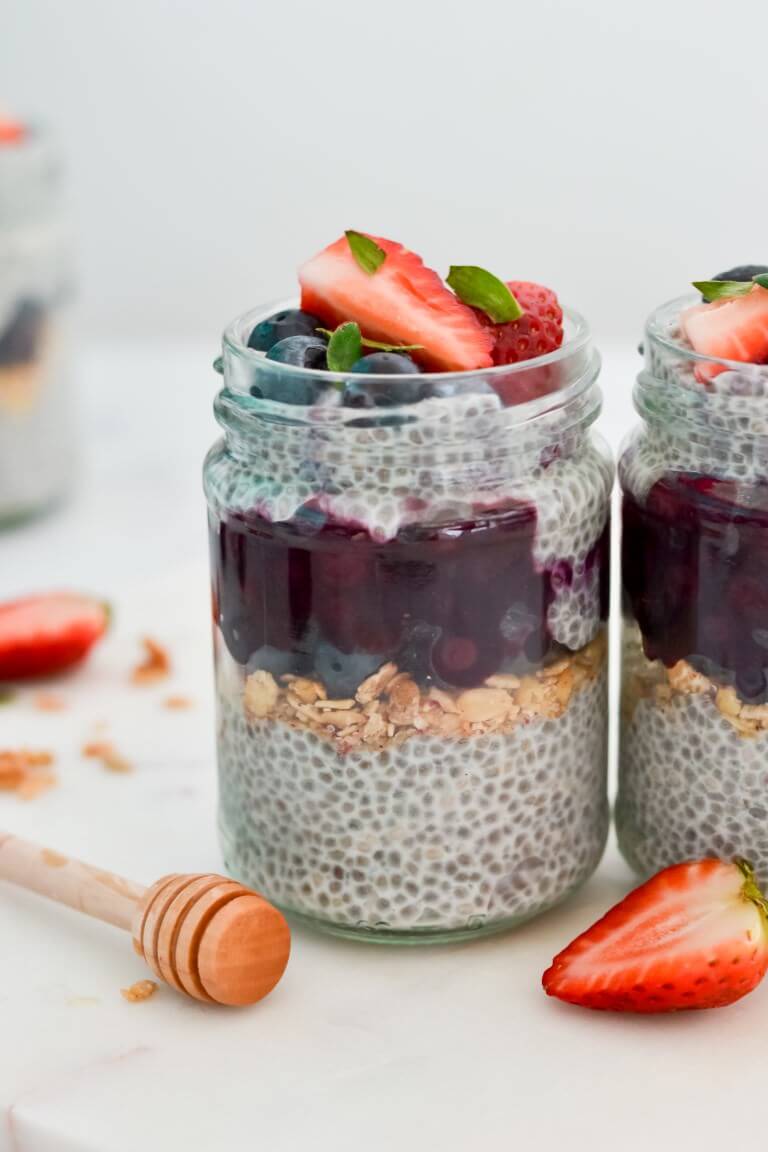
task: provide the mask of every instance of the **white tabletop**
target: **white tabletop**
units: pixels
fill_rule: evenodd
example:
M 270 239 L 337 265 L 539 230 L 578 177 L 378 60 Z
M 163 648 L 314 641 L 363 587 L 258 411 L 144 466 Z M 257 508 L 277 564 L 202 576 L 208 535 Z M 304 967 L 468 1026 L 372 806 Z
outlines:
M 146 974 L 126 935 L 8 886 L 0 886 L 0 1152 L 208 1152 L 252 1148 L 272 1152 L 389 1152 L 393 1149 L 584 1150 L 751 1147 L 761 1128 L 768 1006 L 765 990 L 728 1010 L 647 1020 L 588 1013 L 547 1000 L 539 978 L 554 953 L 628 889 L 631 876 L 611 845 L 595 878 L 564 907 L 509 935 L 464 945 L 409 950 L 339 942 L 296 927 L 289 970 L 275 994 L 250 1010 L 222 1010 L 188 1001 L 164 987 L 146 1003 L 128 1004 L 118 991 Z M 0 711 L 0 747 L 25 745 L 56 750 L 60 786 L 30 802 L 0 793 L 0 826 L 147 883 L 169 871 L 221 870 L 215 831 L 215 781 L 204 504 L 199 480 L 202 455 L 213 438 L 211 349 L 93 349 L 82 362 L 85 467 L 78 495 L 62 512 L 0 538 L 0 597 L 56 586 L 90 589 L 114 601 L 116 627 L 85 668 L 55 686 L 70 706 L 64 712 L 40 712 L 29 690 Z M 606 355 L 604 430 L 614 445 L 632 421 L 628 397 L 637 359 L 629 351 Z M 128 682 L 144 632 L 168 644 L 175 665 L 172 681 L 139 689 Z M 113 775 L 81 755 L 82 745 L 96 734 L 109 739 L 136 767 L 131 775 Z M 195 708 L 176 712 L 162 706 L 169 692 L 191 696 Z

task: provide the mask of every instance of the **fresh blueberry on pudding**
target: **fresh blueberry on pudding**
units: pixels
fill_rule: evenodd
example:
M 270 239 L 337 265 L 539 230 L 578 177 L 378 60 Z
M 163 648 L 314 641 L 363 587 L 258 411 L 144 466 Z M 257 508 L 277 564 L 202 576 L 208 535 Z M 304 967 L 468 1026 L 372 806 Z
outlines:
M 284 908 L 331 932 L 376 940 L 433 941 L 500 931 L 551 906 L 591 875 L 606 838 L 606 637 L 611 462 L 591 427 L 599 412 L 598 360 L 582 317 L 561 307 L 553 290 L 525 281 L 506 281 L 479 266 L 453 266 L 444 280 L 402 244 L 350 230 L 299 270 L 300 297 L 275 313 L 249 312 L 226 329 L 216 413 L 224 433 L 205 463 L 211 544 L 218 711 L 221 836 L 228 868 Z M 270 342 L 288 317 L 309 316 L 315 328 Z M 301 340 L 320 363 L 275 354 Z

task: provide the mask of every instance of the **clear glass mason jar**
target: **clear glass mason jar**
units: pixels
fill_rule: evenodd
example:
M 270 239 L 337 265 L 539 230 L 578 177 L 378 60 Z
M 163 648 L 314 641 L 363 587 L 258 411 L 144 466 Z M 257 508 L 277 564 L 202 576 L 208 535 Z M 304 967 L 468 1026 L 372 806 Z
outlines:
M 635 404 L 643 422 L 624 443 L 619 468 L 623 497 L 622 585 L 623 621 L 623 672 L 619 794 L 616 815 L 620 847 L 633 868 L 646 875 L 679 860 L 707 856 L 745 856 L 755 864 L 762 884 L 768 881 L 768 367 L 711 359 L 694 353 L 681 337 L 676 321 L 682 309 L 700 298 L 683 298 L 664 306 L 651 316 L 646 329 L 645 366 L 636 383 Z
M 56 153 L 46 133 L 35 127 L 24 127 L 16 139 L 0 140 L 0 526 L 35 513 L 64 497 L 72 482 L 74 459 L 74 434 L 67 345 L 67 306 L 71 288 L 70 252 L 62 209 L 60 170 Z
M 224 434 L 206 460 L 214 604 L 221 836 L 227 868 L 283 908 L 339 935 L 409 942 L 478 936 L 522 921 L 559 901 L 593 872 L 603 852 L 608 823 L 606 788 L 606 622 L 608 603 L 609 503 L 613 472 L 607 448 L 590 429 L 600 410 L 599 361 L 582 318 L 567 312 L 565 345 L 555 353 L 517 365 L 473 372 L 403 376 L 336 376 L 339 386 L 352 381 L 361 407 L 343 404 L 327 373 L 276 364 L 246 347 L 251 328 L 286 302 L 238 318 L 223 335 L 223 386 L 214 408 Z M 397 407 L 366 406 L 390 394 L 397 386 Z

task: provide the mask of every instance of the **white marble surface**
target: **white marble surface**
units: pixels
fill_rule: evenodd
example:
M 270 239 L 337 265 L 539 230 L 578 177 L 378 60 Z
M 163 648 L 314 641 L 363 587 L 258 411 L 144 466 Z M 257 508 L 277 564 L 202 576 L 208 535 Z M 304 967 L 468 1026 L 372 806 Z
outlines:
M 198 1005 L 163 988 L 148 1003 L 127 1004 L 118 991 L 145 973 L 123 934 L 7 886 L 0 886 L 0 1152 L 152 1152 L 156 1149 L 369 1152 L 424 1148 L 500 1150 L 696 1148 L 751 1147 L 759 1134 L 768 998 L 764 990 L 728 1011 L 637 1020 L 580 1012 L 547 1000 L 538 986 L 552 954 L 627 889 L 631 878 L 612 846 L 594 880 L 564 907 L 511 935 L 469 945 L 408 951 L 343 943 L 297 930 L 286 979 L 269 999 L 251 1010 L 229 1011 Z M 85 469 L 77 498 L 57 515 L 0 538 L 0 597 L 54 585 L 93 589 L 116 604 L 116 628 L 85 668 L 56 687 L 70 705 L 65 713 L 40 713 L 26 692 L 0 711 L 0 746 L 28 745 L 56 749 L 60 786 L 30 803 L 0 793 L 0 826 L 146 882 L 168 871 L 220 869 L 214 826 L 215 785 L 204 515 L 199 462 L 215 431 L 209 411 L 215 380 L 208 366 L 215 349 L 139 349 L 94 349 L 82 363 Z M 632 420 L 628 399 L 636 358 L 630 350 L 605 357 L 606 430 L 614 444 Z M 144 631 L 169 644 L 176 668 L 172 682 L 138 690 L 127 681 Z M 79 751 L 99 723 L 137 769 L 129 776 L 109 775 Z M 161 705 L 169 691 L 192 696 L 194 710 L 173 713 Z

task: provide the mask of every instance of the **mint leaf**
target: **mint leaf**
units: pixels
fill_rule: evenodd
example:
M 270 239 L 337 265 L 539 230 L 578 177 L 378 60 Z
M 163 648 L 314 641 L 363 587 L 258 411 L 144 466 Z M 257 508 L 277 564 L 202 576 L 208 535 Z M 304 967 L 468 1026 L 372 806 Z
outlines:
M 768 274 L 762 273 L 764 274 L 759 274 L 754 277 L 754 283 L 764 288 L 768 289 Z
M 483 311 L 494 323 L 505 323 L 519 319 L 524 312 L 506 284 L 491 273 L 477 266 L 451 266 L 446 281 L 463 303 Z
M 391 344 L 374 341 L 361 335 L 361 341 L 363 348 L 371 348 L 378 351 L 395 352 L 403 352 L 423 350 L 424 346 L 419 344 Z M 329 338 L 333 335 L 332 331 L 321 327 L 317 327 L 316 331 Z
M 328 371 L 345 373 L 349 371 L 362 354 L 362 340 L 359 326 L 354 322 L 345 322 L 336 329 L 330 336 L 327 352 Z
M 693 282 L 693 286 L 701 293 L 707 303 L 722 299 L 736 298 L 748 294 L 754 286 L 752 281 L 702 281 Z
M 384 262 L 387 256 L 383 249 L 367 236 L 362 233 L 352 230 L 345 230 L 345 236 L 353 256 L 363 271 L 371 275 L 375 273 Z

